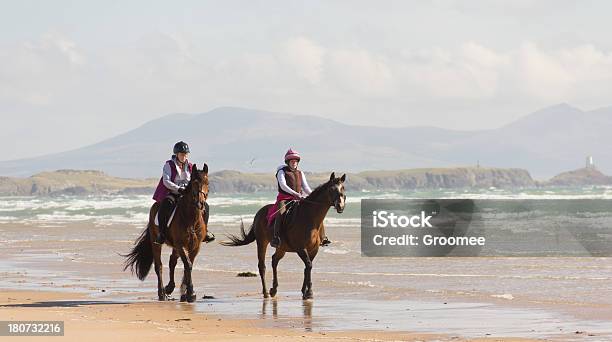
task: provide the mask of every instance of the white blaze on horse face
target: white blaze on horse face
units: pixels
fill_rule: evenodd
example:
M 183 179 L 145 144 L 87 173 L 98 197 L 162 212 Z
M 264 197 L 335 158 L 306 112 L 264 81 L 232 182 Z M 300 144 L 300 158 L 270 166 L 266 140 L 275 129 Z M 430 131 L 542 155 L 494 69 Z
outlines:
M 336 185 L 338 191 L 339 197 L 339 207 L 340 209 L 344 209 L 345 203 L 345 197 L 343 194 L 343 185 L 341 184 L 337 184 L 339 185 Z

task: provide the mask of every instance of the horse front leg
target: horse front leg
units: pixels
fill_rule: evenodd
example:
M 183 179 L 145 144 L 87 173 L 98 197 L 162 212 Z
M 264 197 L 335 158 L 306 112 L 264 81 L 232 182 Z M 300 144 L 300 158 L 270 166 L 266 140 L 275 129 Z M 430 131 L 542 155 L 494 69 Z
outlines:
M 152 248 L 154 259 L 154 266 L 157 277 L 158 283 L 157 281 L 158 289 L 158 301 L 166 301 L 167 297 L 164 290 L 163 283 L 162 274 L 163 266 L 161 260 L 161 245 L 159 245 L 152 243 Z
M 273 277 L 273 286 L 270 290 L 270 294 L 273 298 L 276 295 L 277 291 L 278 284 L 277 267 L 279 262 L 283 257 L 285 255 L 285 251 L 281 249 L 280 250 L 280 246 L 273 255 L 272 257 Z
M 305 265 L 304 272 L 304 277 L 302 289 L 301 291 L 303 295 L 303 299 L 312 299 L 313 297 L 311 277 L 312 261 L 308 254 L 308 253 L 305 249 L 297 252 L 298 256 L 301 258 Z
M 184 273 L 182 282 L 181 287 L 181 294 L 180 301 L 182 302 L 186 301 L 191 302 L 195 301 L 195 296 L 193 293 L 193 286 L 192 282 L 191 277 L 192 268 L 193 264 L 191 260 L 188 256 L 184 248 L 179 249 L 179 255 L 184 265 Z
M 171 255 L 170 254 L 169 263 L 169 276 L 170 278 L 168 283 L 164 289 L 165 294 L 169 296 L 169 294 L 170 296 L 175 288 L 175 268 L 179 257 L 178 252 L 174 248 Z

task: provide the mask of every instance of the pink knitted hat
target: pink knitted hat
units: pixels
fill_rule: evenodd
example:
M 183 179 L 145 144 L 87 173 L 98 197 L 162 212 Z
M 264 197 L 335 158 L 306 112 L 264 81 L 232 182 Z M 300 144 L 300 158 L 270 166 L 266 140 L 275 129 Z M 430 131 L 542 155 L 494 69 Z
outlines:
M 297 159 L 299 162 L 301 158 L 299 152 L 296 151 L 291 148 L 289 148 L 285 155 L 285 162 L 290 161 L 288 160 Z

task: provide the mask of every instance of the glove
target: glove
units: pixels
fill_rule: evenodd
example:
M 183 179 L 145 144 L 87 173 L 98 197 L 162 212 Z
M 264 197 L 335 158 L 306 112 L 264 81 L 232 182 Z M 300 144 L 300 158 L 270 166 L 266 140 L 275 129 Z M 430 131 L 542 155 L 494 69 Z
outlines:
M 184 193 L 186 189 L 185 187 L 181 187 L 178 189 L 178 192 L 180 195 L 184 195 Z

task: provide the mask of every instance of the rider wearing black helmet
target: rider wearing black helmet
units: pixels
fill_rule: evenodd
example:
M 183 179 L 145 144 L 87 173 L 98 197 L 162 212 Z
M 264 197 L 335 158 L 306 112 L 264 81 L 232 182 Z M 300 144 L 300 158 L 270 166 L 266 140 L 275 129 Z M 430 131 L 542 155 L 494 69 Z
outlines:
M 169 218 L 176 205 L 177 200 L 189 182 L 191 177 L 192 165 L 187 158 L 190 151 L 188 144 L 180 140 L 174 145 L 172 158 L 165 163 L 163 169 L 163 173 L 153 197 L 154 200 L 160 203 L 158 212 L 159 230 L 159 234 L 154 242 L 158 244 L 163 244 L 165 240 L 165 235 Z M 208 225 L 209 211 L 209 206 L 205 201 L 204 220 Z M 208 232 L 204 239 L 205 243 L 215 240 L 214 234 Z

